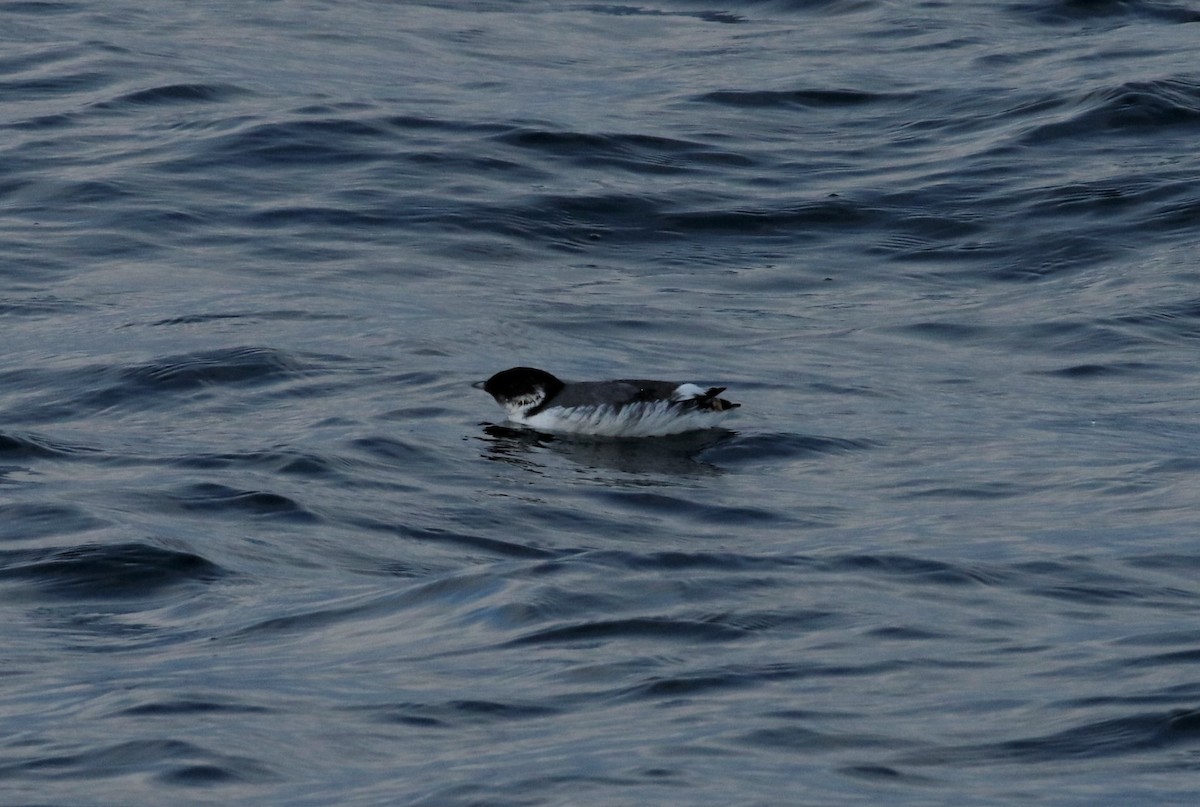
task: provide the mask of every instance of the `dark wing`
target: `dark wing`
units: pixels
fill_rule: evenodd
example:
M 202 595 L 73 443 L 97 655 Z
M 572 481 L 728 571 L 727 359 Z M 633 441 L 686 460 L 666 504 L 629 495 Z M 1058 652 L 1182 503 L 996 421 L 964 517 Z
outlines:
M 546 406 L 562 406 L 566 407 L 612 405 L 618 407 L 631 403 L 670 399 L 678 384 L 671 382 L 629 379 L 589 382 L 577 382 L 569 384 L 550 400 L 546 402 Z
M 636 379 L 622 379 L 613 381 L 577 382 L 569 384 L 543 404 L 543 408 L 556 406 L 575 407 L 610 405 L 618 408 L 633 403 L 661 401 L 671 401 L 676 390 L 681 385 L 677 382 Z M 724 411 L 740 405 L 718 397 L 725 387 L 712 387 L 702 394 L 689 399 L 676 402 L 681 408 L 694 408 L 715 411 Z

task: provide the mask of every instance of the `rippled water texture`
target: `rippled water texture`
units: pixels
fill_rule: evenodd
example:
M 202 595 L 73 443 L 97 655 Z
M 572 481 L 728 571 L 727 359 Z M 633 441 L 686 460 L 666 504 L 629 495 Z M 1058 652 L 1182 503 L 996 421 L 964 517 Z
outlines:
M 0 645 L 0 800 L 6 804 L 513 805 L 1193 805 L 1200 768 L 1200 383 L 1200 151 L 1200 6 L 1187 2 L 889 3 L 875 2 L 433 3 L 117 3 L 0 3 Z M 741 407 L 723 430 L 648 441 L 567 441 L 512 428 L 472 382 L 519 363 L 571 378 L 652 377 L 723 386 Z

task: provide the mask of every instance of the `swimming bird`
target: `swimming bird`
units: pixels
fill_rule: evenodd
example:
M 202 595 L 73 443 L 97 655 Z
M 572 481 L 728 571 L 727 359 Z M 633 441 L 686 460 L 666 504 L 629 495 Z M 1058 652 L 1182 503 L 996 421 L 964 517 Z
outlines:
M 544 432 L 610 437 L 648 437 L 674 434 L 717 426 L 740 405 L 719 397 L 726 387 L 703 388 L 691 383 L 629 379 L 583 382 L 566 382 L 543 370 L 527 367 L 513 367 L 472 386 L 488 392 L 505 411 L 510 421 Z

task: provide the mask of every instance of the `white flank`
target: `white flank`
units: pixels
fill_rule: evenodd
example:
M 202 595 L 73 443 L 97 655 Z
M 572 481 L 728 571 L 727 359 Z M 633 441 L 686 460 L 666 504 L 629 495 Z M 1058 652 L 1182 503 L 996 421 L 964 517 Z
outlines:
M 690 410 L 682 411 L 667 400 L 629 404 L 617 411 L 610 405 L 571 408 L 551 407 L 528 417 L 509 412 L 512 421 L 541 431 L 610 437 L 644 437 L 661 436 L 714 427 L 731 414 L 733 410 L 717 411 Z M 693 385 L 683 385 L 675 391 L 677 395 L 686 387 L 693 387 L 702 395 L 703 391 Z
M 690 400 L 698 397 L 702 397 L 707 391 L 692 383 L 683 383 L 676 388 L 672 394 L 672 401 L 679 401 Z

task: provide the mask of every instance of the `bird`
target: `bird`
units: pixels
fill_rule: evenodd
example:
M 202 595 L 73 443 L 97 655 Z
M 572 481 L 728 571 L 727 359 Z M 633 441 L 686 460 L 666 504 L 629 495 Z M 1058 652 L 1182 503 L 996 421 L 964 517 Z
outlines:
M 719 397 L 726 387 L 703 388 L 691 383 L 634 379 L 574 382 L 561 380 L 549 372 L 531 367 L 513 367 L 472 385 L 490 394 L 505 411 L 509 421 L 543 432 L 602 437 L 656 437 L 715 427 L 741 405 Z

